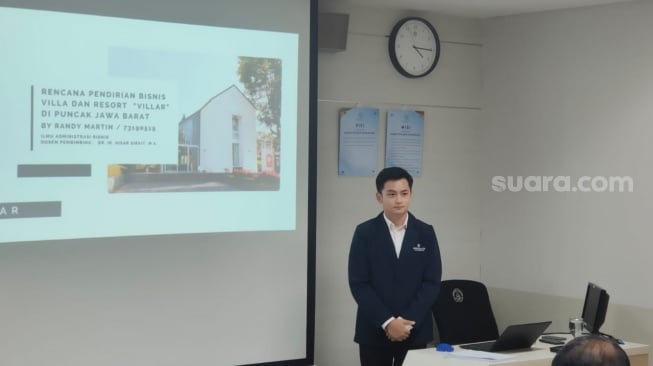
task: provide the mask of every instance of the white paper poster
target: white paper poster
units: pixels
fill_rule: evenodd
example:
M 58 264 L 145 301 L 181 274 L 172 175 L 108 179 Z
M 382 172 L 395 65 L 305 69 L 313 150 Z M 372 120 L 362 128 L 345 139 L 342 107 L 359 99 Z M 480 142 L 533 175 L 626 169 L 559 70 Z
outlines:
M 389 110 L 387 114 L 386 149 L 385 167 L 397 166 L 406 169 L 412 176 L 421 176 L 423 152 L 424 120 L 424 111 L 406 110 Z
M 339 114 L 340 131 L 339 142 L 339 155 L 338 174 L 344 176 L 374 176 L 377 172 L 377 159 L 379 127 L 379 110 L 375 108 L 352 108 L 341 110 Z

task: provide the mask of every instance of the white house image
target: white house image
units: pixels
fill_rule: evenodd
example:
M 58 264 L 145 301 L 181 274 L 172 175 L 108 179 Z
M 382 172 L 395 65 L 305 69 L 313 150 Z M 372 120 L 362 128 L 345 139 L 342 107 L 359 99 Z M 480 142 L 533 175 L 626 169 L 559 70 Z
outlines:
M 221 173 L 241 170 L 257 172 L 257 148 L 256 111 L 253 105 L 237 86 L 232 85 L 212 98 L 196 112 L 185 118 L 179 124 L 180 140 L 180 165 L 186 166 L 185 170 L 214 173 Z

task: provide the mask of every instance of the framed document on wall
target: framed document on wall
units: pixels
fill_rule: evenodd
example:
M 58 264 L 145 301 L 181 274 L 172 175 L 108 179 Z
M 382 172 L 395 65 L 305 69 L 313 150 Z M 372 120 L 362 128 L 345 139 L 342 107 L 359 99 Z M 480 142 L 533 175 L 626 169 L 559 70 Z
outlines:
M 398 166 L 405 169 L 414 176 L 421 176 L 423 153 L 424 119 L 424 111 L 398 109 L 387 111 L 386 148 L 385 167 Z
M 339 151 L 338 174 L 344 176 L 374 176 L 377 172 L 377 159 L 379 127 L 379 110 L 375 108 L 353 108 L 349 109 L 342 109 L 339 113 Z

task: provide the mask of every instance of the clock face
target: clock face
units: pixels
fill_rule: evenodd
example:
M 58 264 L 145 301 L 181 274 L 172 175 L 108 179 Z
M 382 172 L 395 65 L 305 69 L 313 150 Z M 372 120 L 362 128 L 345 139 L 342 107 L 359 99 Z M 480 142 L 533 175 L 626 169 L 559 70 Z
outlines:
M 440 52 L 440 45 L 437 33 L 432 25 L 426 20 L 419 18 L 405 18 L 396 24 L 390 36 L 389 50 L 391 60 L 396 69 L 404 76 L 415 78 L 424 76 L 430 73 L 435 67 L 438 61 Z

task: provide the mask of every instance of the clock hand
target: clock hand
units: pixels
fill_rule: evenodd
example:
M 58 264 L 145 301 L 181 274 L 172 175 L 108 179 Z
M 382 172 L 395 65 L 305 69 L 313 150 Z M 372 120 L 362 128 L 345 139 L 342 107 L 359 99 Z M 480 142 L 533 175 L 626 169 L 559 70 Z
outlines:
M 424 57 L 420 51 L 421 48 L 417 47 L 413 45 L 413 47 L 417 53 L 418 53 L 421 58 L 423 58 Z
M 417 49 L 421 50 L 430 51 L 434 51 L 430 48 L 426 48 L 414 46 L 412 47 L 417 50 Z

